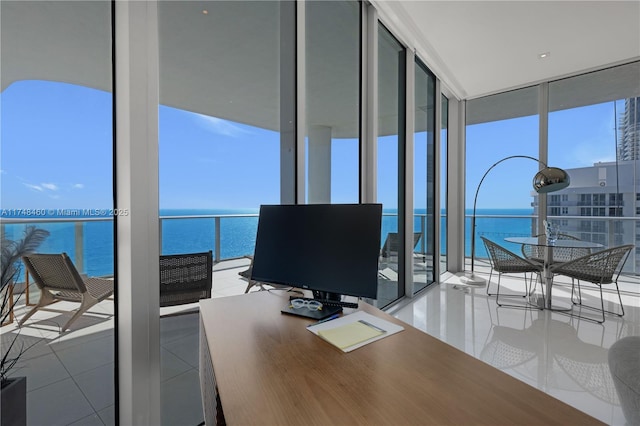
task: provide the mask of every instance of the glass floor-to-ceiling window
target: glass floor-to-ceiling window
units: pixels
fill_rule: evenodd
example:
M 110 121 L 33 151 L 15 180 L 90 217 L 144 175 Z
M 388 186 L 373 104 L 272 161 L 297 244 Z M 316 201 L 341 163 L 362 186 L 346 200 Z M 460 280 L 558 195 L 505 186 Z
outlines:
M 414 209 L 413 232 L 415 242 L 412 255 L 414 292 L 418 291 L 424 288 L 434 280 L 434 264 L 436 260 L 434 251 L 435 243 L 435 221 L 436 217 L 434 209 L 435 203 L 435 104 L 436 100 L 435 91 L 435 77 L 420 60 L 416 59 L 414 67 L 415 77 L 415 119 L 414 142 Z
M 359 202 L 360 114 L 360 2 L 352 0 L 332 1 L 305 1 L 305 71 L 306 93 L 305 182 L 307 203 L 355 203 Z
M 473 210 L 475 196 L 477 192 L 477 216 L 475 234 L 475 260 L 481 262 L 488 259 L 480 235 L 510 248 L 514 252 L 521 249 L 518 245 L 510 245 L 504 241 L 505 237 L 515 235 L 531 235 L 534 209 L 537 204 L 537 197 L 532 195 L 532 180 L 539 169 L 538 157 L 539 147 L 538 87 L 530 87 L 467 101 L 466 145 L 465 258 L 471 259 L 471 217 Z M 487 174 L 478 192 L 478 186 L 485 172 Z M 513 156 L 527 156 L 534 159 L 522 158 L 506 158 Z
M 0 81 L 1 196 L 0 200 L 3 259 L 9 241 L 21 241 L 28 226 L 46 230 L 49 234 L 34 251 L 55 254 L 67 253 L 79 274 L 102 278 L 114 288 L 114 216 L 126 210 L 114 211 L 114 193 L 113 182 L 114 158 L 112 52 L 112 5 L 110 1 L 95 0 L 70 2 L 24 2 L 2 1 L 0 5 L 2 47 Z M 63 333 L 62 328 L 73 316 L 80 303 L 63 301 L 39 310 L 25 322 L 18 332 L 17 325 L 41 298 L 38 288 L 19 263 L 13 294 L 12 318 L 2 329 L 1 358 L 10 347 L 14 356 L 19 347 L 24 350 L 16 365 L 8 371 L 9 377 L 26 377 L 27 424 L 113 424 L 116 417 L 114 383 L 115 358 L 114 353 L 115 301 L 113 295 L 92 307 L 74 320 Z M 2 405 L 2 412 L 18 409 L 15 405 Z
M 236 270 L 223 279 L 215 275 L 211 297 L 220 297 L 244 293 L 248 283 L 237 273 L 248 270 L 254 250 L 260 205 L 293 201 L 294 176 L 294 70 L 293 65 L 295 3 L 272 1 L 210 1 L 200 2 L 158 1 L 159 55 L 159 192 L 161 231 L 161 255 L 212 251 L 217 269 Z M 203 419 L 198 370 L 198 324 L 197 303 L 160 308 L 160 331 L 162 423 L 198 425 Z M 191 313 L 171 316 L 176 310 Z M 281 101 L 282 93 L 288 93 L 290 97 Z
M 382 245 L 377 305 L 383 307 L 404 295 L 404 268 L 398 266 L 404 264 L 403 240 L 400 236 L 404 234 L 404 198 L 405 108 L 405 74 L 406 64 L 405 49 L 383 25 L 379 23 L 378 30 L 378 126 L 377 200 L 383 205 L 382 236 Z
M 637 219 L 640 210 L 637 195 L 640 191 L 640 79 L 640 62 L 628 64 L 549 83 L 549 162 L 566 170 L 570 175 L 571 183 L 568 188 L 548 196 L 547 213 L 550 221 L 559 225 L 561 232 L 585 240 L 600 243 L 606 248 L 626 244 L 638 244 L 640 237 L 640 223 Z M 638 274 L 640 259 L 635 249 L 625 264 L 624 273 Z

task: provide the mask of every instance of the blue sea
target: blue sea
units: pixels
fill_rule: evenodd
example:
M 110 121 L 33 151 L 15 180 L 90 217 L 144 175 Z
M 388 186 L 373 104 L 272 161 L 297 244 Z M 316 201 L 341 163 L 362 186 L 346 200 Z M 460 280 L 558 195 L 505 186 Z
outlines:
M 220 259 L 235 258 L 253 254 L 258 220 L 258 209 L 227 210 L 217 209 L 164 209 L 159 211 L 162 220 L 161 233 L 162 245 L 161 254 L 169 254 L 213 250 L 215 254 L 215 219 L 211 217 L 192 218 L 187 216 L 200 216 L 223 215 L 220 219 Z M 79 227 L 82 233 L 82 247 L 84 262 L 82 272 L 92 276 L 112 276 L 114 267 L 113 250 L 113 220 L 102 218 L 104 220 L 84 222 L 81 227 L 73 222 L 43 222 L 36 225 L 49 231 L 50 235 L 40 248 L 39 252 L 67 252 L 72 259 L 76 258 L 76 244 L 75 235 Z M 476 257 L 487 257 L 479 236 L 483 235 L 495 240 L 502 240 L 505 236 L 524 235 L 531 235 L 532 219 L 532 209 L 479 210 L 477 211 L 476 228 Z M 382 223 L 381 244 L 385 239 L 388 232 L 397 232 L 397 210 L 384 210 Z M 11 240 L 20 239 L 25 225 L 5 224 L 4 229 L 6 238 Z M 414 231 L 420 232 L 426 210 L 415 210 Z M 469 257 L 471 240 L 470 234 L 471 218 L 466 218 L 466 239 L 465 252 Z M 483 218 L 482 215 L 510 216 L 524 216 L 519 218 Z M 446 239 L 443 231 L 441 242 L 442 252 L 446 252 Z M 442 217 L 442 230 L 446 225 L 446 217 Z M 83 220 L 83 216 L 75 216 L 74 220 Z M 472 211 L 466 211 L 467 215 L 471 215 Z M 419 242 L 416 251 L 422 246 Z M 47 219 L 46 215 L 38 219 Z

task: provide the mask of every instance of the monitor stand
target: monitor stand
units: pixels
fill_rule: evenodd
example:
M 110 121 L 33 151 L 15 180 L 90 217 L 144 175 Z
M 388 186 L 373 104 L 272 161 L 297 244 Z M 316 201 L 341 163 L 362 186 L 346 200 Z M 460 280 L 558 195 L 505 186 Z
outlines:
M 342 295 L 338 293 L 319 291 L 314 290 L 313 295 L 314 299 L 321 301 L 324 305 L 331 306 L 338 306 L 357 309 L 358 307 L 358 303 L 352 302 L 348 302 L 342 301 Z
M 337 293 L 318 291 L 314 290 L 313 293 L 313 298 L 318 299 L 336 301 L 340 302 L 341 300 L 341 295 Z
M 320 310 L 311 310 L 305 307 L 299 308 L 295 308 L 289 304 L 280 311 L 285 314 L 300 316 L 313 319 L 320 320 L 327 318 L 338 313 L 342 312 L 342 306 L 325 306 Z

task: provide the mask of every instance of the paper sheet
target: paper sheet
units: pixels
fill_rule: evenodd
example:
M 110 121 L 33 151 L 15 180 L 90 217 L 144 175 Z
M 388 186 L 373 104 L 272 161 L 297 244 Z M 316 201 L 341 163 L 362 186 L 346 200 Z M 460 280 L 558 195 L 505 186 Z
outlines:
M 383 331 L 378 330 L 360 322 L 353 322 L 331 329 L 318 331 L 318 335 L 339 348 L 342 349 L 352 346 L 383 334 Z
M 404 330 L 404 327 L 398 325 L 362 311 L 357 311 L 351 314 L 346 315 L 337 319 L 309 326 L 307 329 L 322 338 L 333 344 L 344 352 L 348 352 L 398 332 Z

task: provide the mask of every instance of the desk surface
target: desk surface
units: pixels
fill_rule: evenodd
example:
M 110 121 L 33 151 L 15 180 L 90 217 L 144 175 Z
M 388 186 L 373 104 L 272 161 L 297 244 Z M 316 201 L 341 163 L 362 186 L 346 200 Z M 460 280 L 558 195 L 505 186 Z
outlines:
M 308 319 L 281 314 L 280 309 L 289 300 L 282 295 L 264 291 L 237 296 L 200 301 L 200 310 L 225 419 L 228 425 L 265 424 L 387 424 L 581 424 L 601 424 L 598 420 L 562 402 L 367 304 L 359 302 L 362 310 L 404 326 L 405 330 L 345 354 L 307 330 Z
M 551 244 L 548 243 L 546 237 L 506 237 L 504 241 L 527 245 L 532 245 L 550 247 L 575 248 L 599 248 L 604 246 L 602 244 L 583 240 L 559 239 Z

